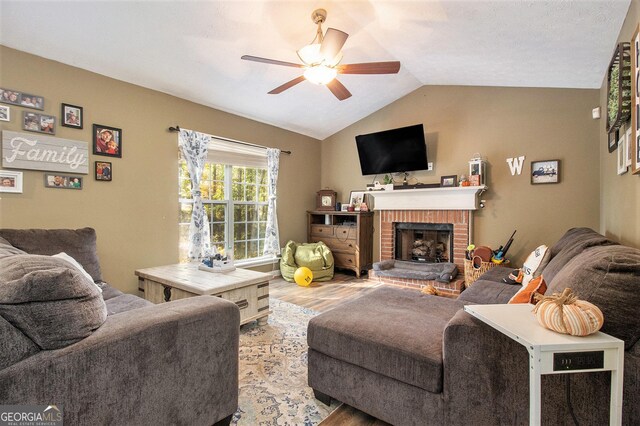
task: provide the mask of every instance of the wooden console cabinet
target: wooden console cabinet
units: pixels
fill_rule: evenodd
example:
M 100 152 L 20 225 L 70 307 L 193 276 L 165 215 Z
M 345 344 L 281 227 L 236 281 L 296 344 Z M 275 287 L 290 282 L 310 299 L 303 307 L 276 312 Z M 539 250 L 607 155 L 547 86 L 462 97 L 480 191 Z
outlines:
M 308 211 L 308 242 L 324 242 L 332 251 L 336 268 L 349 269 L 354 271 L 359 278 L 362 271 L 366 271 L 372 267 L 373 251 L 373 212 L 349 212 L 327 211 Z

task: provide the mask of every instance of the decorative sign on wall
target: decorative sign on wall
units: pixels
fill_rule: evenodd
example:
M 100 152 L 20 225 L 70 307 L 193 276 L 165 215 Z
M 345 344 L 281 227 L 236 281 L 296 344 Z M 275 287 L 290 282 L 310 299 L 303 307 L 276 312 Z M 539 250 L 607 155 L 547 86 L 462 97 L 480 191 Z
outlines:
M 2 166 L 8 168 L 88 174 L 88 143 L 80 141 L 8 131 L 2 131 Z
M 512 176 L 519 175 L 521 175 L 523 164 L 524 164 L 525 156 L 518 156 L 520 157 L 512 158 L 507 158 L 506 161 L 508 163 L 510 170 Z

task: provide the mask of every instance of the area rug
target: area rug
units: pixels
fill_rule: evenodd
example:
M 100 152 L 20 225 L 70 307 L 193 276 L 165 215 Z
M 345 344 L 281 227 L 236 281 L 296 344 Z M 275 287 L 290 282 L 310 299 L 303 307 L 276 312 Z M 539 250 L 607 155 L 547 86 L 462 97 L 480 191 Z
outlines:
M 307 349 L 306 334 L 308 322 L 317 312 L 272 298 L 270 302 L 271 313 L 267 325 L 259 327 L 255 322 L 241 327 L 239 358 L 240 375 L 239 410 L 233 415 L 232 423 L 242 426 L 267 425 L 317 425 L 337 407 L 339 403 L 333 402 L 331 406 L 327 406 L 316 400 L 307 384 Z

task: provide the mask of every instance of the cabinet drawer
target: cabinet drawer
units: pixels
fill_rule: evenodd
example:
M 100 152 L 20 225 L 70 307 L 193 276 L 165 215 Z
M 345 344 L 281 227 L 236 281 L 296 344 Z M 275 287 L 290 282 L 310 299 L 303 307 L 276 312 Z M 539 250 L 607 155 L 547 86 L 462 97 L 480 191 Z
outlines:
M 335 264 L 335 266 L 340 267 L 354 267 L 356 264 L 356 258 L 354 254 L 341 253 L 335 252 L 337 253 L 333 253 Z
M 357 237 L 357 228 L 354 226 L 340 226 L 335 229 L 335 235 L 339 240 L 344 241 L 351 240 L 355 241 Z
M 330 225 L 321 225 L 313 224 L 315 225 L 311 225 L 311 235 L 317 236 L 321 236 L 330 237 L 334 235 L 334 227 Z
M 258 307 L 257 286 L 249 286 L 243 288 L 232 290 L 218 294 L 217 296 L 235 303 L 240 308 L 240 318 L 241 322 L 258 314 Z
M 340 252 L 355 253 L 356 251 L 356 244 L 354 240 L 349 240 L 343 241 L 336 238 L 327 238 L 322 240 L 331 250 L 332 252 L 336 251 Z

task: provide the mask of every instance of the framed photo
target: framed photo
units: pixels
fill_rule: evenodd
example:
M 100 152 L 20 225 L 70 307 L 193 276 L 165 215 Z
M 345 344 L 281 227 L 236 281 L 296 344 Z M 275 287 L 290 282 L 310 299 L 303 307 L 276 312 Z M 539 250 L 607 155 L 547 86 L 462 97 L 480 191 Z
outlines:
M 341 204 L 341 211 L 344 212 L 348 212 L 348 209 L 350 205 L 348 204 Z
M 95 161 L 95 180 L 102 181 L 112 181 L 112 162 L 107 162 Z
M 28 94 L 15 90 L 3 88 L 0 88 L 0 103 L 15 105 L 43 110 L 44 110 L 44 98 L 41 96 Z
M 350 193 L 349 204 L 347 205 L 351 205 L 356 207 L 356 209 L 359 209 L 362 203 L 366 203 L 365 195 L 365 191 L 351 191 Z
M 628 169 L 626 162 L 627 153 L 626 149 L 627 141 L 625 134 L 619 138 L 618 142 L 617 151 L 618 149 L 617 158 L 617 175 L 621 175 L 626 173 Z
M 9 122 L 10 120 L 10 107 L 6 106 L 0 105 L 0 121 L 5 121 Z
M 97 124 L 93 124 L 93 154 L 121 158 L 122 156 L 122 130 L 118 128 Z
M 14 171 L 0 170 L 0 192 L 11 193 L 23 193 L 23 173 Z
M 630 166 L 633 174 L 640 174 L 640 88 L 638 83 L 640 83 L 640 24 L 636 29 L 632 39 L 632 126 L 632 135 L 631 140 L 626 140 L 629 145 L 632 162 Z
M 447 176 L 442 176 L 440 186 L 443 187 L 456 187 L 457 185 L 457 175 L 449 175 Z
M 560 160 L 546 160 L 542 161 L 531 161 L 531 184 L 550 184 L 559 183 L 560 171 Z
M 83 186 L 83 178 L 78 176 L 65 175 L 57 174 L 45 174 L 45 187 L 49 188 L 70 189 L 74 189 L 81 190 Z
M 56 118 L 53 116 L 25 111 L 23 111 L 23 129 L 25 130 L 42 133 L 53 135 L 55 134 L 55 122 Z
M 26 107 L 42 110 L 44 109 L 44 99 L 40 96 L 23 93 L 22 92 L 20 105 Z
M 83 129 L 83 107 L 62 103 L 61 106 L 61 126 L 68 127 L 78 129 Z
M 625 166 L 627 167 L 631 167 L 632 165 L 632 149 L 633 145 L 632 132 L 632 128 L 630 127 L 625 133 Z

